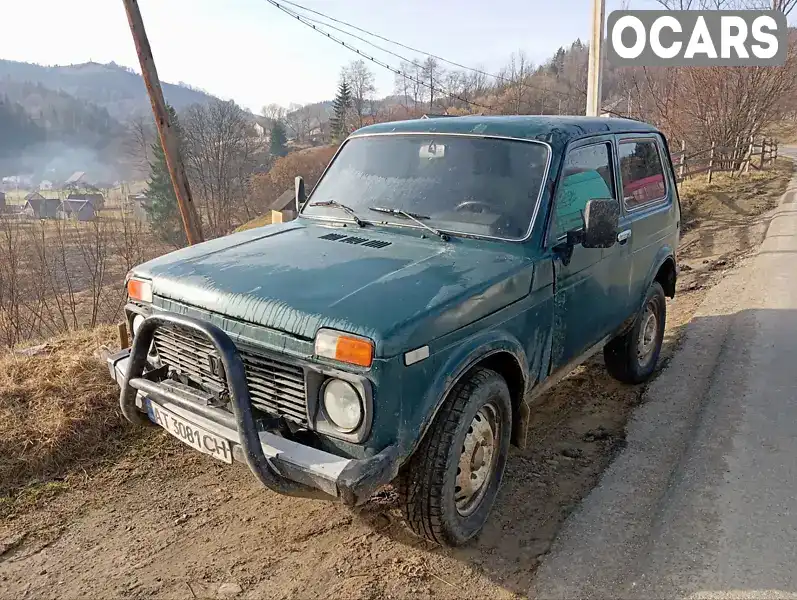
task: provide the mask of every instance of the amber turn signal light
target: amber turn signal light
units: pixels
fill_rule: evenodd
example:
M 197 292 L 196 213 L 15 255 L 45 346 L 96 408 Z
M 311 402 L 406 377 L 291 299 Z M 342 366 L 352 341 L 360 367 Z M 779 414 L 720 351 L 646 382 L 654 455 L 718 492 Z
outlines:
M 151 282 L 133 278 L 130 278 L 127 283 L 127 290 L 129 298 L 136 301 L 148 303 L 152 303 L 152 286 Z
M 322 329 L 317 333 L 315 344 L 315 355 L 362 367 L 370 367 L 373 361 L 374 347 L 373 342 L 369 339 L 329 330 Z

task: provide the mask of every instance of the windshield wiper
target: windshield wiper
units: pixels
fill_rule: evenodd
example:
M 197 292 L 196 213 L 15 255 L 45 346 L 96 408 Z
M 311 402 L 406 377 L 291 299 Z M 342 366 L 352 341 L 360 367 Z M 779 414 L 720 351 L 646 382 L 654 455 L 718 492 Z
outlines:
M 342 210 L 351 216 L 355 223 L 360 227 L 365 227 L 365 222 L 361 219 L 360 219 L 354 210 L 349 207 L 334 200 L 325 201 L 317 202 L 310 204 L 310 206 L 315 207 L 331 207 L 338 208 Z
M 419 214 L 393 208 L 379 207 L 368 207 L 372 211 L 394 215 L 402 216 L 415 222 L 427 230 L 439 237 L 444 241 L 448 241 L 450 239 L 448 235 L 435 228 L 432 227 L 423 222 L 421 219 L 429 219 L 429 216 Z

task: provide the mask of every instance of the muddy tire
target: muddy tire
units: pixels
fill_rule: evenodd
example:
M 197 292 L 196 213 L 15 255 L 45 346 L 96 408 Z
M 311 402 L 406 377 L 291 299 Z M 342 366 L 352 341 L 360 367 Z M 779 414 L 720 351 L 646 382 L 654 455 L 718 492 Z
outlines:
M 415 533 L 441 545 L 460 546 L 478 534 L 485 524 L 501 484 L 510 445 L 512 410 L 510 394 L 505 380 L 496 372 L 486 369 L 478 369 L 463 378 L 451 392 L 412 458 L 403 468 L 399 478 L 399 492 L 406 522 Z
M 666 299 L 662 286 L 654 281 L 648 290 L 643 306 L 632 327 L 628 332 L 610 341 L 604 348 L 604 358 L 607 369 L 614 378 L 624 383 L 637 384 L 648 380 L 654 372 L 661 351 L 666 321 Z

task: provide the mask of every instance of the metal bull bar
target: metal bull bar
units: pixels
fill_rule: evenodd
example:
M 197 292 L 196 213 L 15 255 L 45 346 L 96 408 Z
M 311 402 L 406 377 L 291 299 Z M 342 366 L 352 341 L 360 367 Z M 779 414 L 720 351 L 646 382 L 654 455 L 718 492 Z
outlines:
M 122 413 L 131 423 L 144 424 L 149 420 L 136 407 L 137 391 L 167 397 L 169 401 L 195 412 L 199 407 L 192 401 L 160 388 L 157 383 L 143 377 L 155 330 L 164 325 L 176 325 L 194 330 L 204 335 L 213 345 L 218 352 L 223 366 L 234 414 L 234 419 L 240 438 L 240 443 L 246 463 L 252 472 L 265 487 L 282 494 L 315 498 L 315 491 L 304 485 L 287 479 L 277 472 L 263 452 L 253 414 L 252 406 L 247 384 L 244 364 L 234 343 L 226 333 L 211 323 L 180 315 L 162 313 L 146 317 L 135 335 L 125 378 L 121 386 L 120 405 Z

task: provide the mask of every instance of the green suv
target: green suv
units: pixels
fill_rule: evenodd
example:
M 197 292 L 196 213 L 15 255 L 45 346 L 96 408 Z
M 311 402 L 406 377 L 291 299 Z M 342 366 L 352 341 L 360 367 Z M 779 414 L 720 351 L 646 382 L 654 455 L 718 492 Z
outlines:
M 395 483 L 410 528 L 440 544 L 461 545 L 481 531 L 497 494 L 511 444 L 522 446 L 535 397 L 601 348 L 609 372 L 621 381 L 640 384 L 653 374 L 662 344 L 667 296 L 674 296 L 680 219 L 678 196 L 666 138 L 652 126 L 630 120 L 576 117 L 482 117 L 478 116 L 383 123 L 357 130 L 343 144 L 308 198 L 297 184 L 298 219 L 238 233 L 174 252 L 134 268 L 128 277 L 127 323 L 133 334 L 133 346 L 109 358 L 110 372 L 121 388 L 121 411 L 133 423 L 155 423 L 201 452 L 225 462 L 243 461 L 267 488 L 289 495 L 334 497 L 349 505 L 364 503 L 380 486 Z

